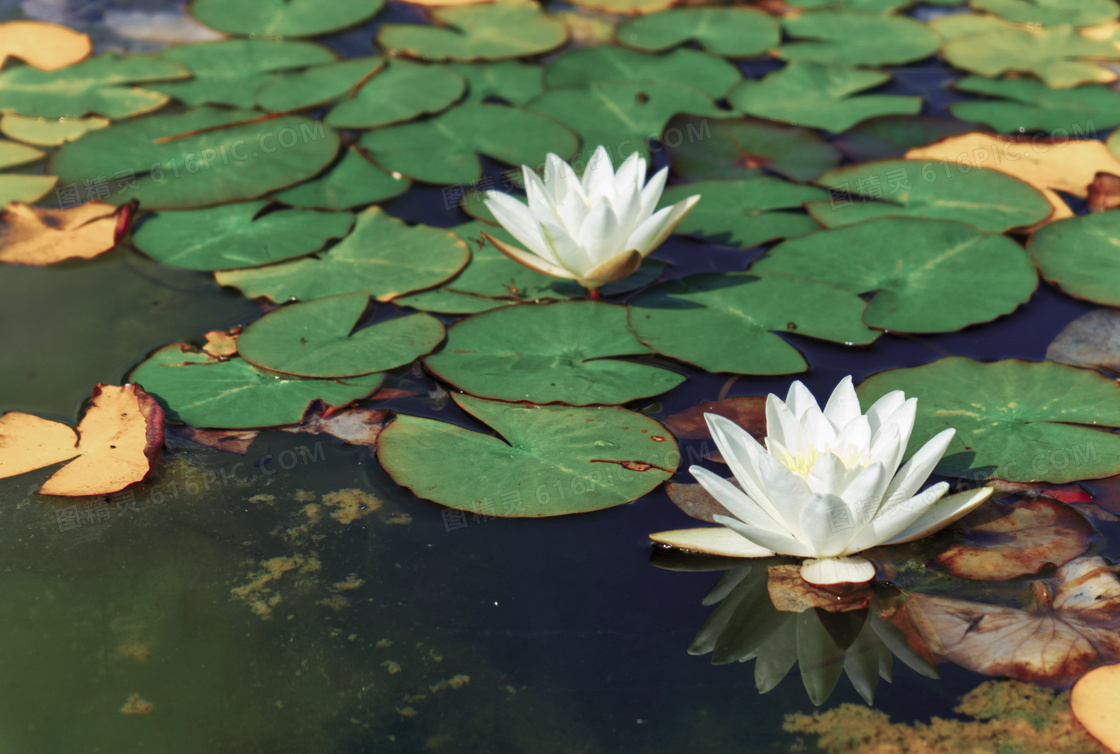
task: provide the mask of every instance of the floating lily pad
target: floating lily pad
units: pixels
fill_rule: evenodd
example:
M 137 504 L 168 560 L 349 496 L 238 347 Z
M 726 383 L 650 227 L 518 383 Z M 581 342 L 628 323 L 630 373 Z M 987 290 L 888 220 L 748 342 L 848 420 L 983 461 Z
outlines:
M 422 311 L 452 314 L 475 314 L 515 304 L 513 300 L 503 300 L 483 297 L 468 293 L 463 293 L 446 288 L 438 288 L 404 296 L 393 300 L 396 305 L 409 307 Z
M 247 326 L 237 340 L 238 354 L 259 368 L 306 377 L 344 378 L 384 371 L 409 363 L 433 350 L 443 340 L 444 328 L 439 320 L 426 314 L 417 314 L 386 320 L 355 330 L 370 301 L 367 291 L 358 291 L 281 307 Z
M 819 188 L 792 184 L 770 176 L 738 181 L 708 180 L 670 187 L 661 195 L 661 204 L 667 206 L 695 194 L 700 194 L 702 199 L 677 228 L 676 233 L 702 237 L 718 243 L 749 248 L 771 240 L 801 236 L 819 229 L 817 222 L 803 213 L 776 210 L 800 209 L 803 203 L 824 199 L 828 194 Z
M 57 146 L 69 141 L 75 140 L 91 130 L 97 130 L 107 127 L 111 121 L 102 117 L 48 119 L 39 117 L 27 117 L 12 113 L 7 113 L 0 117 L 0 132 L 9 137 L 30 144 L 41 146 Z
M 923 59 L 935 53 L 940 45 L 940 38 L 924 24 L 904 16 L 849 10 L 835 10 L 825 9 L 786 16 L 781 22 L 791 41 L 781 46 L 777 53 L 780 58 L 791 61 L 803 61 L 842 66 L 872 66 L 904 63 Z
M 730 57 L 748 57 L 758 55 L 778 46 L 781 34 L 778 22 L 766 13 L 752 8 L 737 7 L 733 8 L 674 8 L 655 14 L 634 19 L 620 26 L 616 35 L 620 43 L 636 49 L 659 52 L 693 40 L 713 54 Z
M 728 98 L 733 106 L 750 115 L 838 132 L 846 130 L 861 121 L 878 116 L 896 114 L 916 114 L 921 108 L 921 97 L 873 94 L 857 95 L 862 91 L 884 84 L 892 77 L 887 73 L 850 69 L 810 62 L 794 61 L 778 71 L 769 74 L 761 80 L 745 80 L 729 92 Z
M 583 408 L 536 406 L 496 402 L 455 395 L 456 404 L 496 431 L 496 435 L 471 430 L 432 419 L 401 415 L 379 435 L 378 460 L 395 481 L 422 497 L 446 506 L 490 516 L 527 517 L 555 516 L 603 509 L 636 500 L 672 475 L 680 458 L 675 444 L 661 426 L 644 415 L 614 407 Z
M 529 104 L 529 109 L 551 117 L 569 126 L 579 134 L 589 158 L 591 149 L 599 145 L 607 146 L 615 163 L 633 153 L 649 158 L 648 141 L 659 139 L 669 119 L 679 113 L 689 113 L 716 118 L 725 116 L 705 93 L 689 86 L 662 81 L 622 82 L 607 81 L 552 89 Z
M 270 202 L 264 201 L 230 204 L 207 209 L 162 212 L 147 220 L 133 235 L 133 242 L 142 252 L 163 263 L 185 268 L 211 271 L 268 264 L 312 253 L 322 248 L 328 240 L 345 236 L 355 221 L 350 213 L 327 213 L 304 210 L 285 210 L 260 214 Z
M 44 152 L 33 147 L 9 141 L 0 140 L 0 170 L 18 166 L 37 161 L 44 156 Z
M 393 175 L 383 170 L 362 155 L 356 147 L 352 146 L 344 152 L 340 161 L 315 178 L 270 195 L 276 200 L 291 206 L 335 210 L 346 210 L 386 200 L 398 196 L 408 190 L 412 183 L 399 174 Z
M 1120 238 L 1120 209 L 1069 218 L 1048 224 L 1033 234 L 1027 247 L 1030 256 L 1038 266 L 1044 279 L 1072 296 L 1111 306 L 1120 306 L 1120 256 L 1117 252 L 1116 238 Z
M 95 114 L 111 119 L 125 118 L 157 109 L 169 100 L 165 94 L 131 85 L 164 80 L 187 78 L 191 74 L 185 67 L 153 56 L 141 55 L 122 57 L 107 54 L 91 58 L 75 65 L 49 72 L 26 66 L 7 67 L 0 74 L 0 111 L 18 113 L 25 116 L 51 118 L 76 117 Z
M 453 70 L 442 66 L 421 64 L 406 60 L 391 60 L 380 70 L 354 90 L 351 95 L 334 106 L 326 117 L 326 124 L 341 128 L 370 128 L 410 120 L 424 114 L 436 113 L 447 108 L 461 97 L 467 86 L 465 79 Z
M 866 345 L 874 341 L 880 333 L 865 326 L 859 319 L 865 304 L 858 296 L 829 284 L 790 275 L 734 272 L 722 274 L 701 274 L 660 284 L 631 299 L 627 320 L 637 337 L 660 354 L 696 365 L 710 372 L 731 372 L 745 374 L 788 374 L 804 371 L 809 367 L 797 349 L 775 333 L 783 332 L 842 343 Z
M 385 0 L 194 0 L 189 5 L 190 14 L 207 26 L 229 34 L 260 37 L 311 37 L 353 26 L 371 17 L 382 8 Z
M 970 224 L 984 231 L 1003 232 L 1012 228 L 1031 226 L 1046 219 L 1053 211 L 1045 196 L 1031 185 L 998 171 L 953 166 L 947 177 L 943 166 L 914 160 L 885 160 L 835 169 L 819 177 L 816 182 L 832 191 L 830 200 L 810 203 L 806 209 L 824 227 L 838 227 L 881 217 L 905 217 L 953 220 Z M 853 201 L 852 197 L 860 197 L 874 201 Z
M 341 407 L 372 394 L 382 383 L 384 375 L 380 373 L 344 380 L 305 379 L 257 368 L 239 357 L 223 361 L 192 350 L 184 344 L 170 344 L 157 351 L 132 371 L 128 380 L 142 385 L 147 392 L 156 397 L 170 416 L 194 427 L 237 428 L 276 426 L 299 423 L 312 403 L 317 400 L 333 407 Z
M 482 175 L 478 154 L 482 154 L 512 165 L 542 163 L 545 155 L 550 152 L 565 156 L 575 153 L 579 144 L 578 137 L 561 123 L 529 111 L 495 104 L 468 104 L 453 108 L 438 116 L 424 121 L 376 129 L 364 135 L 360 143 L 380 166 L 415 179 L 436 184 L 474 184 Z
M 935 220 L 885 218 L 819 232 L 777 245 L 752 266 L 752 271 L 794 274 L 829 282 L 855 294 L 875 293 L 863 315 L 863 322 L 873 327 L 902 332 L 948 332 L 1010 313 L 1029 299 L 1037 285 L 1037 274 L 1020 245 L 1003 235 L 986 233 L 963 223 Z
M 339 143 L 338 134 L 320 124 L 298 116 L 284 116 L 262 120 L 259 111 L 222 109 L 206 106 L 171 115 L 157 115 L 116 124 L 103 130 L 92 132 L 75 142 L 64 144 L 53 156 L 50 164 L 62 182 L 79 184 L 90 179 L 109 180 L 110 202 L 123 203 L 136 198 L 148 209 L 184 209 L 232 201 L 252 199 L 306 179 L 318 173 L 335 158 Z
M 840 136 L 834 143 L 846 155 L 854 162 L 863 162 L 901 157 L 911 148 L 925 146 L 947 136 L 959 134 L 974 130 L 974 125 L 950 119 L 920 116 L 885 116 L 865 121 Z
M 498 60 L 539 54 L 558 48 L 567 40 L 568 31 L 562 22 L 543 13 L 534 0 L 499 0 L 491 3 L 433 10 L 430 14 L 437 25 L 384 24 L 376 39 L 378 46 L 384 50 L 427 60 L 444 61 Z
M 640 81 L 647 80 L 666 81 L 693 87 L 717 100 L 742 78 L 737 68 L 729 62 L 697 50 L 679 49 L 666 54 L 656 55 L 613 46 L 602 46 L 571 51 L 547 65 L 544 82 L 550 88 L 607 81 Z
M 1092 26 L 1106 23 L 1115 19 L 1120 15 L 1120 9 L 1114 0 L 970 0 L 970 6 L 976 10 L 993 13 L 1013 23 L 1046 26 L 1056 26 L 1067 24 L 1079 27 Z
M 637 341 L 626 325 L 626 308 L 598 302 L 574 301 L 543 305 L 525 304 L 472 316 L 449 328 L 445 349 L 425 359 L 427 368 L 442 379 L 471 394 L 485 398 L 538 403 L 564 402 L 571 405 L 616 404 L 660 394 L 680 384 L 685 378 L 675 372 L 640 363 L 622 360 L 618 357 L 649 355 L 649 349 Z
M 11 202 L 31 203 L 37 201 L 53 188 L 57 181 L 56 176 L 12 174 L 0 174 L 0 206 L 5 206 Z
M 660 140 L 671 154 L 671 170 L 680 177 L 691 180 L 706 178 L 727 179 L 753 178 L 762 174 L 763 169 L 777 173 L 798 181 L 807 181 L 838 164 L 841 158 L 839 151 L 815 132 L 809 129 L 750 118 L 736 119 L 717 119 L 692 115 L 680 115 L 670 119 Z
M 955 83 L 955 88 L 972 93 L 988 95 L 997 99 L 953 103 L 949 108 L 956 118 L 988 124 L 998 132 L 1013 133 L 1028 131 L 1060 132 L 1068 134 L 1073 127 L 1078 126 L 1084 130 L 1108 129 L 1120 124 L 1120 94 L 1109 87 L 1097 84 L 1089 84 L 1068 89 L 1054 89 L 1036 80 L 1024 78 L 993 79 L 969 76 Z
M 220 272 L 215 277 L 220 284 L 237 287 L 248 297 L 266 297 L 277 302 L 294 298 L 302 301 L 366 289 L 379 301 L 387 301 L 403 294 L 435 286 L 456 274 L 468 261 L 470 254 L 465 243 L 449 231 L 422 225 L 409 226 L 374 206 L 359 213 L 353 231 L 336 245 L 316 258 L 301 259 L 261 268 Z
M 951 426 L 958 432 L 936 469 L 937 473 L 974 479 L 995 478 L 1018 482 L 1046 481 L 1058 483 L 1120 474 L 1120 436 L 1103 430 L 1120 426 L 1120 385 L 1099 373 L 1053 362 L 1028 362 L 1010 359 L 986 364 L 962 357 L 949 357 L 921 367 L 885 371 L 871 377 L 858 387 L 861 404 L 866 407 L 891 390 L 903 390 L 907 396 L 918 397 L 917 417 L 907 454 L 915 452 L 930 437 Z
M 674 4 L 677 0 L 573 0 L 574 5 L 601 11 L 605 13 L 631 15 L 650 14 L 662 11 Z
M 544 90 L 544 70 L 541 66 L 528 64 L 517 61 L 503 61 L 494 63 L 454 63 L 447 66 L 468 80 L 468 90 L 463 102 L 481 103 L 490 98 L 498 98 L 514 105 L 523 105 L 540 95 Z
M 189 105 L 224 104 L 235 106 L 251 105 L 257 90 L 268 81 L 274 72 L 335 61 L 335 54 L 327 47 L 309 42 L 294 41 L 235 39 L 174 46 L 160 53 L 160 58 L 182 65 L 191 72 L 193 78 L 188 81 L 151 85 L 153 89 Z
M 356 86 L 385 66 L 385 59 L 379 55 L 333 61 L 298 71 L 284 71 L 274 74 L 255 91 L 255 101 L 257 106 L 272 112 L 286 112 L 325 104 L 352 92 Z

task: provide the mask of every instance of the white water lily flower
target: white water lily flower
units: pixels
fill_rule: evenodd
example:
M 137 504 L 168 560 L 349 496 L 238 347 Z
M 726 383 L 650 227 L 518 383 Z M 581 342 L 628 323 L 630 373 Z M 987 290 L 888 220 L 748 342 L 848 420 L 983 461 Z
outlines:
M 654 212 L 666 181 L 667 169 L 662 169 L 646 184 L 646 161 L 632 153 L 615 173 L 607 150 L 601 146 L 596 149 L 581 180 L 557 154 L 547 155 L 543 181 L 527 166 L 522 167 L 528 205 L 500 192 L 486 191 L 485 204 L 496 220 L 529 251 L 513 247 L 484 234 L 499 250 L 521 264 L 547 275 L 576 280 L 594 294 L 605 283 L 622 279 L 637 270 L 643 258 L 666 240 L 699 199 L 699 194 Z
M 704 414 L 713 437 L 739 486 L 697 465 L 690 468 L 692 475 L 735 517 L 715 516 L 723 527 L 682 530 L 651 535 L 653 541 L 723 555 L 758 558 L 776 554 L 807 558 L 801 568 L 801 576 L 811 584 L 858 583 L 874 579 L 875 566 L 864 558 L 850 556 L 879 545 L 909 542 L 935 532 L 974 509 L 993 492 L 988 487 L 943 497 L 949 486 L 945 481 L 918 492 L 947 448 L 956 430 L 946 429 L 931 439 L 899 469 L 915 421 L 917 400 L 898 390 L 884 395 L 863 414 L 849 376 L 835 388 L 823 411 L 802 382 L 794 381 L 784 402 L 771 393 L 766 403 L 767 433 L 765 448 L 731 420 L 712 414 Z

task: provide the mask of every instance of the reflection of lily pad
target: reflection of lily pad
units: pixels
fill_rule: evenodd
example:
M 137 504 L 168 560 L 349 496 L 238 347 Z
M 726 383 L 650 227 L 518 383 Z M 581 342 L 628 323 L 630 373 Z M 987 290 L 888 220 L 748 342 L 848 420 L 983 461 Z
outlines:
M 451 327 L 443 350 L 425 359 L 426 367 L 442 379 L 473 395 L 494 399 L 540 403 L 563 402 L 573 405 L 616 404 L 665 392 L 681 383 L 685 378 L 675 372 L 623 359 L 619 357 L 648 355 L 650 350 L 636 340 L 625 324 L 626 308 L 609 304 L 579 301 L 539 305 L 528 304 L 506 307 L 468 318 Z
M 629 21 L 617 30 L 618 41 L 626 46 L 647 51 L 659 52 L 692 40 L 713 54 L 730 57 L 747 57 L 757 55 L 778 46 L 780 39 L 780 29 L 776 20 L 760 10 L 745 7 L 723 8 L 696 8 L 675 8 Z
M 907 452 L 913 453 L 930 437 L 951 426 L 957 432 L 937 469 L 937 473 L 978 479 L 997 478 L 1019 482 L 1040 481 L 1061 482 L 1104 477 L 1120 473 L 1120 436 L 1102 430 L 1120 426 L 1120 385 L 1099 373 L 1053 362 L 1031 362 L 1009 360 L 987 363 L 951 356 L 920 367 L 885 371 L 872 376 L 858 387 L 861 404 L 866 407 L 891 390 L 903 390 L 907 396 L 918 397 L 917 418 Z
M 421 496 L 447 506 L 488 516 L 536 518 L 599 510 L 633 501 L 656 487 L 673 473 L 680 458 L 674 443 L 655 420 L 617 407 L 584 408 L 539 406 L 494 402 L 458 395 L 453 397 L 458 405 L 497 432 L 498 436 L 466 429 L 437 420 L 401 415 L 379 436 L 378 459 L 394 480 Z M 440 459 L 434 466 L 429 460 Z

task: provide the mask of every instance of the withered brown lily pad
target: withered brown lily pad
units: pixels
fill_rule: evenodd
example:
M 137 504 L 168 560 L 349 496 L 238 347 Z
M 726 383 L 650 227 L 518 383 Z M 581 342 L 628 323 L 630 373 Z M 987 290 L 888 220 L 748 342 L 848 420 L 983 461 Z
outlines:
M 15 57 L 40 70 L 53 71 L 79 62 L 88 57 L 92 49 L 92 44 L 89 36 L 58 24 L 36 21 L 20 21 L 0 23 L 0 69 L 10 57 Z
M 75 431 L 66 425 L 19 412 L 9 412 L 0 418 L 0 479 L 13 476 L 66 461 L 71 461 L 48 479 L 39 491 L 43 495 L 80 496 L 114 493 L 144 479 L 158 455 L 164 436 L 164 415 L 156 401 L 137 384 L 122 386 L 98 385 L 94 388 L 92 404 Z
M 377 439 L 385 425 L 386 411 L 366 408 L 357 408 L 340 411 L 336 411 L 319 406 L 308 414 L 300 425 L 282 428 L 284 432 L 318 434 L 328 434 L 353 445 L 361 445 L 376 450 Z
M 1070 706 L 1074 715 L 1090 734 L 1113 752 L 1120 751 L 1120 717 L 1115 713 L 1120 699 L 1120 665 L 1115 664 L 1094 669 L 1081 678 L 1073 687 L 1070 697 Z
M 827 589 L 809 584 L 800 576 L 800 565 L 777 565 L 769 567 L 767 588 L 773 605 L 778 611 L 799 613 L 812 608 L 820 608 L 830 612 L 845 612 L 862 609 L 868 606 L 874 594 L 869 584 L 838 584 L 835 589 Z
M 937 655 L 969 670 L 991 676 L 1005 676 L 1052 687 L 1065 687 L 1094 667 L 1120 659 L 1120 581 L 1101 557 L 1088 557 L 1075 560 L 1059 568 L 1051 586 L 1041 581 L 1031 583 L 1036 605 L 1023 609 L 914 593 L 907 604 L 912 616 L 919 618 L 923 636 Z
M 168 425 L 167 430 L 169 444 L 173 449 L 177 444 L 173 438 L 179 438 L 193 444 L 200 445 L 224 452 L 244 455 L 252 443 L 261 432 L 256 430 L 200 429 L 184 425 Z
M 218 330 L 205 333 L 207 343 L 202 347 L 203 351 L 216 358 L 227 358 L 237 355 L 237 341 L 242 329 L 239 325 L 227 331 Z
M 1088 193 L 1087 206 L 1091 212 L 1103 211 L 1120 207 L 1120 175 L 1102 171 L 1097 173 L 1087 188 Z
M 733 514 L 698 483 L 686 483 L 668 482 L 665 486 L 666 492 L 673 503 L 685 513 L 694 518 L 711 523 L 716 523 L 714 516 L 732 516 Z M 734 479 L 727 479 L 732 483 L 738 485 Z
M 966 541 L 951 546 L 935 558 L 935 562 L 956 577 L 977 580 L 1004 580 L 1037 573 L 1048 564 L 1062 565 L 1085 553 L 1093 533 L 1092 525 L 1073 509 L 1055 500 L 1040 499 L 1021 501 L 1011 506 L 996 504 L 983 506 L 956 525 L 965 531 Z
M 664 418 L 661 422 L 680 440 L 713 440 L 703 414 L 712 413 L 729 419 L 745 429 L 761 442 L 766 434 L 766 415 L 765 410 L 766 398 L 762 396 L 742 396 L 713 401 L 706 401 L 686 410 Z M 711 460 L 723 463 L 725 461 L 712 443 L 708 456 Z
M 53 209 L 12 202 L 0 212 L 0 262 L 25 265 L 44 266 L 72 258 L 92 258 L 112 249 L 127 230 L 131 216 L 131 206 L 119 207 L 98 202 L 91 202 L 67 209 Z

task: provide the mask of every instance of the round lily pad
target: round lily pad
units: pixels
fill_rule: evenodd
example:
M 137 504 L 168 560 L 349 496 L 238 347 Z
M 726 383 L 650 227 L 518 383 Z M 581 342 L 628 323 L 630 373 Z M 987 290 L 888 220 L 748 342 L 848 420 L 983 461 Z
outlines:
M 544 69 L 540 66 L 510 60 L 491 63 L 454 63 L 447 66 L 468 80 L 468 90 L 463 102 L 481 103 L 490 98 L 497 98 L 514 105 L 525 104 L 541 94 L 544 90 Z
M 616 407 L 576 408 L 565 406 L 535 406 L 487 401 L 467 396 L 452 396 L 459 406 L 496 432 L 495 436 L 432 419 L 401 415 L 379 435 L 378 460 L 394 480 L 424 498 L 446 506 L 483 515 L 527 518 L 562 515 L 602 509 L 636 500 L 673 475 L 681 456 L 669 432 L 647 416 Z
M 368 56 L 334 61 L 297 71 L 285 71 L 274 74 L 255 91 L 255 101 L 257 106 L 272 112 L 288 112 L 324 104 L 344 96 L 365 79 L 374 75 L 386 65 L 383 56 Z
M 468 293 L 463 293 L 445 288 L 438 288 L 400 297 L 394 300 L 395 305 L 410 307 L 421 311 L 451 314 L 476 314 L 505 306 L 514 305 L 514 301 L 483 297 Z
M 928 145 L 944 137 L 974 131 L 975 127 L 970 124 L 950 119 L 927 116 L 903 116 L 880 116 L 863 122 L 843 134 L 833 143 L 854 162 L 858 163 L 904 156 L 909 149 Z
M 1100 373 L 1053 362 L 1028 362 L 1010 359 L 987 364 L 961 357 L 950 357 L 919 367 L 884 371 L 863 382 L 856 390 L 865 409 L 888 391 L 903 390 L 908 397 L 918 397 L 916 421 L 907 451 L 912 454 L 934 435 L 952 426 L 957 432 L 935 472 L 974 479 L 997 478 L 1018 482 L 1046 481 L 1056 483 L 1104 477 L 1120 473 L 1120 436 L 1104 430 L 1120 427 L 1120 385 Z
M 748 57 L 758 55 L 778 46 L 781 34 L 778 22 L 772 17 L 758 9 L 741 7 L 729 8 L 672 8 L 662 12 L 633 19 L 619 27 L 617 34 L 620 43 L 636 49 L 659 52 L 693 40 L 713 54 L 730 57 Z
M 1022 247 L 1005 236 L 983 232 L 974 227 L 951 221 L 886 218 L 819 232 L 780 243 L 752 266 L 752 272 L 775 272 L 800 275 L 829 282 L 855 294 L 875 293 L 863 315 L 863 322 L 872 327 L 905 332 L 948 332 L 1003 316 L 1028 301 L 1037 285 L 1037 275 Z
M 229 110 L 206 106 L 171 115 L 155 115 L 123 122 L 88 134 L 59 148 L 51 158 L 51 167 L 64 184 L 107 179 L 110 192 L 105 201 L 123 203 L 137 198 L 146 209 L 184 209 L 258 197 L 314 176 L 335 158 L 340 141 L 336 132 L 320 123 L 293 115 L 263 119 L 258 110 Z
M 806 206 L 810 214 L 824 227 L 837 227 L 882 217 L 907 217 L 954 220 L 970 224 L 984 231 L 1001 232 L 1014 228 L 1031 226 L 1044 220 L 1051 214 L 1052 208 L 1045 196 L 1033 186 L 1005 173 L 957 165 L 949 166 L 926 161 L 897 159 L 865 163 L 832 170 L 819 177 L 815 182 L 829 189 L 832 195 L 828 200 L 811 202 Z M 875 201 L 853 201 L 854 196 Z
M 311 37 L 353 26 L 371 17 L 382 8 L 385 0 L 193 0 L 189 7 L 190 13 L 203 24 L 223 32 L 244 36 L 269 37 Z
M 1120 236 L 1120 209 L 1063 219 L 1042 227 L 1032 235 L 1027 247 L 1030 257 L 1038 266 L 1044 279 L 1072 296 L 1111 306 L 1120 306 L 1120 255 L 1117 250 L 1117 240 Z
M 1084 132 L 1108 129 L 1120 123 L 1120 94 L 1106 85 L 1088 84 L 1068 89 L 1054 89 L 1037 80 L 1026 78 L 991 79 L 977 76 L 968 76 L 954 83 L 956 89 L 976 94 L 988 95 L 994 99 L 953 103 L 949 108 L 953 115 L 963 120 L 984 123 L 1003 133 L 1020 133 L 1024 131 L 1044 131 L 1056 136 L 1067 135 L 1079 128 Z
M 970 4 L 975 10 L 991 12 L 1013 23 L 1046 26 L 1056 26 L 1067 24 L 1079 27 L 1100 25 L 1115 20 L 1120 13 L 1120 8 L 1114 0 L 970 0 Z
M 239 428 L 276 426 L 299 423 L 312 403 L 318 400 L 332 407 L 341 407 L 372 394 L 383 382 L 382 372 L 345 380 L 306 379 L 261 369 L 240 358 L 222 361 L 191 349 L 184 344 L 170 344 L 157 351 L 132 371 L 128 381 L 141 384 L 148 393 L 156 397 L 169 416 L 194 427 Z
M 421 115 L 439 112 L 459 100 L 466 88 L 466 80 L 452 69 L 437 65 L 426 65 L 406 60 L 387 61 L 384 67 L 354 89 L 349 96 L 336 104 L 327 115 L 326 124 L 340 128 L 371 128 L 410 120 Z
M 248 297 L 266 297 L 278 302 L 293 299 L 306 300 L 367 289 L 378 301 L 387 301 L 406 293 L 435 286 L 455 275 L 468 261 L 470 253 L 465 243 L 452 232 L 423 225 L 409 226 L 375 206 L 358 214 L 353 231 L 336 245 L 316 258 L 301 259 L 260 268 L 219 272 L 215 277 L 220 284 L 237 287 Z
M 382 168 L 419 180 L 437 184 L 474 184 L 482 175 L 478 153 L 512 165 L 539 165 L 549 152 L 565 156 L 575 153 L 579 145 L 578 136 L 563 125 L 550 118 L 517 108 L 494 104 L 468 104 L 453 108 L 435 117 L 419 122 L 376 129 L 362 136 L 361 145 Z
M 210 271 L 262 265 L 308 254 L 321 249 L 328 240 L 345 236 L 355 221 L 350 213 L 327 213 L 304 210 L 287 210 L 260 214 L 269 204 L 268 200 L 224 205 L 208 209 L 162 212 L 147 220 L 133 234 L 133 243 L 144 253 L 162 263 L 185 268 Z
M 600 46 L 571 51 L 547 65 L 544 82 L 549 88 L 614 80 L 623 81 L 637 81 L 648 80 L 667 81 L 693 87 L 716 99 L 721 97 L 742 78 L 738 69 L 729 62 L 697 50 L 679 49 L 665 54 L 657 55 L 614 46 Z
M 576 301 L 542 305 L 528 304 L 498 309 L 468 318 L 451 327 L 443 350 L 425 359 L 426 367 L 440 378 L 473 395 L 493 399 L 544 403 L 562 402 L 572 405 L 615 404 L 659 394 L 679 385 L 685 378 L 675 372 L 617 357 L 648 355 L 650 350 L 637 341 L 626 325 L 626 308 L 600 302 Z
M 238 354 L 247 361 L 264 369 L 307 377 L 343 378 L 383 371 L 409 363 L 433 350 L 443 340 L 444 328 L 439 320 L 426 314 L 416 314 L 387 320 L 356 330 L 356 326 L 369 304 L 367 291 L 358 291 L 281 307 L 247 326 L 237 340 Z
M 628 308 L 628 321 L 635 335 L 658 353 L 696 365 L 710 372 L 729 372 L 745 374 L 787 374 L 805 371 L 808 365 L 797 349 L 775 333 L 783 332 L 842 343 L 866 345 L 874 341 L 880 333 L 865 326 L 860 319 L 865 303 L 856 295 L 824 282 L 783 274 L 733 272 L 696 275 L 658 285 L 633 297 Z
M 904 16 L 852 10 L 824 9 L 786 16 L 781 22 L 786 32 L 793 40 L 781 46 L 776 54 L 783 59 L 843 66 L 873 66 L 916 61 L 934 54 L 940 45 L 940 38 L 924 24 Z
M 289 206 L 334 210 L 346 210 L 386 200 L 398 196 L 408 190 L 412 182 L 399 174 L 387 173 L 361 154 L 360 150 L 353 145 L 345 150 L 340 160 L 321 174 L 307 181 L 271 194 L 272 198 Z
M 0 130 L 4 135 L 25 143 L 41 146 L 58 146 L 66 142 L 76 140 L 89 131 L 103 129 L 111 123 L 108 119 L 95 116 L 84 118 L 64 118 L 47 120 L 43 118 L 21 116 L 15 113 L 6 113 L 0 119 Z

